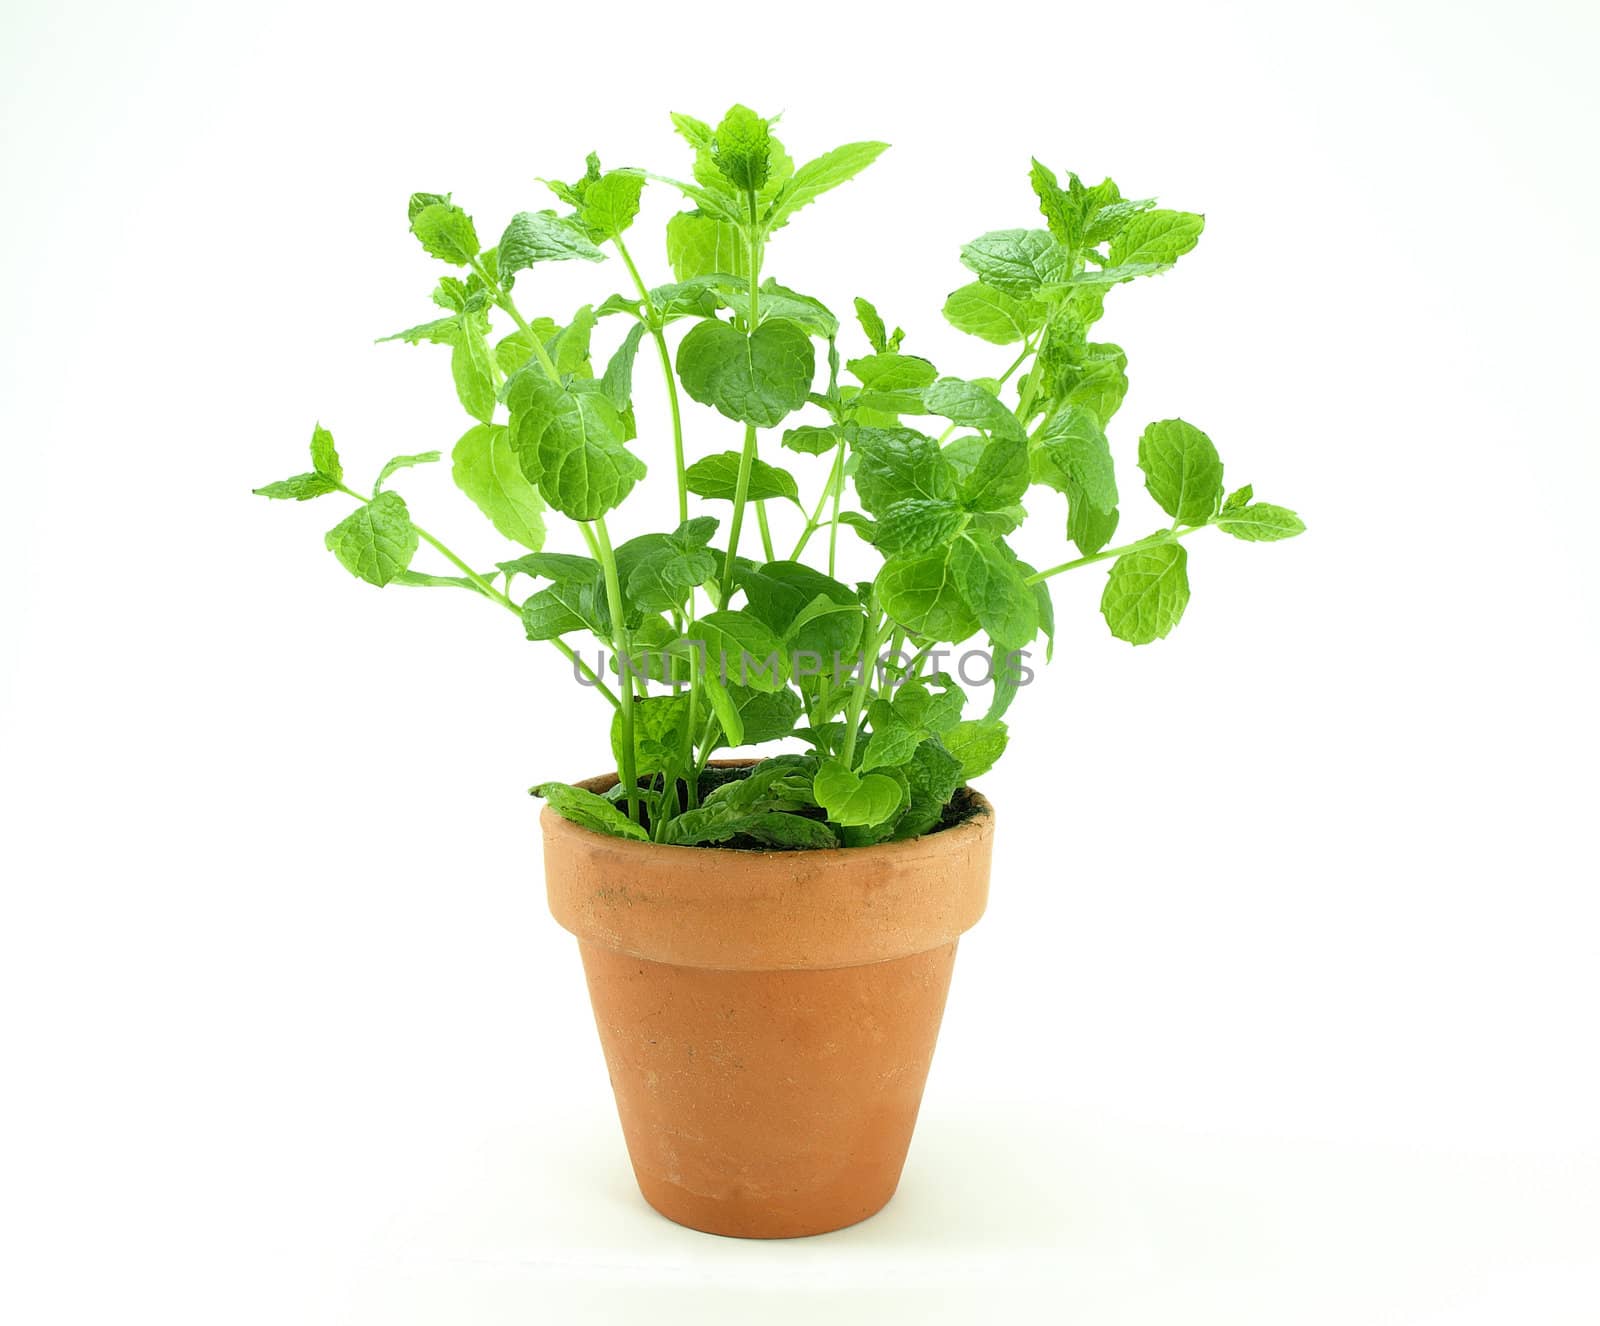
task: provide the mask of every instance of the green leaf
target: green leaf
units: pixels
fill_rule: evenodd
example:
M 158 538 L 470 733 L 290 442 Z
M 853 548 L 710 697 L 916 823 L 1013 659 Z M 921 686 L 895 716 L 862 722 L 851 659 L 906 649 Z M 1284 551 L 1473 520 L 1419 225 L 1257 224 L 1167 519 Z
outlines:
M 907 779 L 910 793 L 908 806 L 895 825 L 893 837 L 898 841 L 928 833 L 939 823 L 945 808 L 964 778 L 962 765 L 937 738 L 931 738 L 918 745 L 908 762 L 902 765 L 900 771 Z
M 809 335 L 796 324 L 782 319 L 764 323 L 749 337 L 729 324 L 710 318 L 697 324 L 680 343 L 677 361 L 678 374 L 690 398 L 712 406 L 726 417 L 768 429 L 805 403 L 815 372 L 815 353 Z
M 812 202 L 822 194 L 848 181 L 875 161 L 888 147 L 887 142 L 863 141 L 838 147 L 799 167 L 779 191 L 766 221 L 769 230 L 775 230 L 786 224 L 793 213 Z
M 1069 406 L 1058 411 L 1038 433 L 1033 460 L 1033 478 L 1065 493 L 1073 490 L 1103 515 L 1115 510 L 1119 498 L 1110 446 L 1096 417 L 1086 408 Z
M 483 423 L 491 423 L 497 401 L 495 382 L 484 332 L 487 325 L 480 315 L 463 315 L 463 323 L 452 349 L 452 372 L 459 399 L 469 414 Z
M 723 740 L 719 744 L 735 747 L 745 744 L 745 735 L 742 717 L 726 685 L 714 665 L 710 667 L 702 667 L 699 673 L 701 684 L 721 731 Z
M 1017 417 L 982 383 L 946 377 L 923 390 L 924 403 L 928 411 L 961 426 L 979 428 L 997 435 L 1025 436 Z
M 942 308 L 945 318 L 958 330 L 998 345 L 1013 344 L 1024 340 L 1043 324 L 1043 311 L 1036 302 L 1019 300 L 981 281 L 975 281 L 951 293 Z
M 896 503 L 913 497 L 936 501 L 951 501 L 957 496 L 956 472 L 934 439 L 910 429 L 859 428 L 854 439 L 855 481 L 859 502 L 869 512 L 877 516 Z
M 412 232 L 431 256 L 458 266 L 467 266 L 478 255 L 480 246 L 472 221 L 462 209 L 446 201 L 434 201 L 419 208 L 410 218 Z M 428 197 L 433 195 L 412 195 L 413 206 L 419 197 Z
M 608 172 L 585 188 L 578 214 L 581 222 L 594 237 L 615 238 L 630 227 L 639 212 L 645 179 L 641 171 L 621 169 Z
M 758 191 L 766 184 L 770 167 L 770 131 L 768 121 L 743 105 L 735 104 L 724 116 L 715 131 L 711 144 L 713 159 L 723 179 L 737 191 Z
M 338 490 L 338 484 L 324 473 L 311 472 L 298 475 L 252 490 L 253 494 L 273 499 L 291 499 L 299 501 L 309 500 Z
M 411 523 L 405 502 L 397 493 L 384 492 L 356 510 L 326 534 L 325 544 L 351 573 L 375 585 L 386 585 L 408 566 L 418 546 L 419 536 Z
M 863 773 L 879 768 L 899 766 L 910 760 L 923 736 L 917 728 L 900 722 L 888 714 L 873 718 L 873 730 L 865 746 L 859 766 Z M 887 711 L 888 706 L 879 701 L 872 706 L 875 712 L 881 706 Z
M 886 352 L 848 360 L 846 366 L 861 382 L 866 389 L 878 393 L 890 394 L 905 391 L 916 392 L 932 384 L 938 376 L 936 367 L 929 361 L 919 357 Z
M 883 320 L 875 306 L 869 300 L 858 296 L 853 300 L 858 320 L 874 353 L 885 353 L 889 348 L 887 331 Z
M 1029 450 L 1026 437 L 1019 433 L 996 434 L 983 449 L 971 474 L 963 485 L 961 502 L 968 510 L 981 512 L 1003 511 L 1019 501 L 1028 488 L 1031 476 Z
M 690 547 L 669 538 L 667 545 L 639 561 L 628 573 L 625 586 L 627 600 L 645 613 L 680 609 L 694 588 L 714 578 L 717 564 L 714 555 L 703 547 Z
M 968 523 L 970 515 L 957 502 L 913 497 L 893 502 L 883 510 L 873 541 L 886 556 L 925 553 L 949 543 Z
M 961 249 L 961 261 L 989 286 L 1017 299 L 1026 299 L 1042 285 L 1060 283 L 1070 277 L 1070 254 L 1048 231 L 1013 229 L 987 233 Z
M 715 673 L 726 684 L 737 684 L 761 691 L 774 692 L 781 689 L 788 676 L 788 661 L 782 640 L 770 627 L 747 612 L 720 610 L 705 614 L 693 623 L 692 634 L 685 637 L 703 645 L 705 652 L 702 671 Z
M 976 615 L 959 591 L 953 566 L 954 544 L 925 554 L 890 559 L 883 566 L 875 583 L 878 600 L 892 619 L 912 634 L 929 640 L 958 643 L 975 634 L 979 625 Z
M 603 261 L 604 255 L 590 240 L 581 226 L 572 220 L 559 217 L 553 210 L 517 213 L 507 226 L 498 245 L 498 275 L 501 281 L 539 262 L 583 259 L 594 262 Z
M 561 553 L 535 552 L 510 561 L 497 563 L 497 569 L 508 574 L 522 574 L 554 581 L 587 578 L 598 580 L 601 574 L 599 564 L 591 558 Z
M 559 374 L 574 375 L 587 379 L 593 376 L 590 364 L 590 346 L 592 333 L 598 322 L 598 316 L 590 305 L 584 305 L 575 312 L 570 322 L 559 330 L 546 346 Z
M 1067 534 L 1083 556 L 1090 556 L 1102 550 L 1110 541 L 1119 523 L 1119 511 L 1115 508 L 1103 513 L 1084 491 L 1068 478 L 1063 487 L 1068 503 Z
M 978 539 L 967 536 L 953 544 L 951 563 L 958 592 L 975 613 L 981 626 L 1001 649 L 1021 649 L 1033 640 L 1039 629 L 1038 603 L 1014 556 L 997 541 Z
M 1186 212 L 1158 209 L 1143 212 L 1129 219 L 1112 240 L 1109 251 L 1110 265 L 1151 264 L 1170 266 L 1196 246 L 1204 226 L 1204 216 Z
M 1069 177 L 1076 188 L 1072 193 L 1061 189 L 1054 173 L 1035 158 L 1031 161 L 1030 181 L 1051 234 L 1069 248 L 1076 249 L 1082 244 L 1084 224 L 1082 191 L 1075 175 Z
M 546 534 L 543 517 L 544 503 L 535 485 L 525 477 L 511 444 L 508 428 L 498 425 L 479 425 L 465 432 L 452 449 L 452 475 L 457 487 L 470 498 L 501 535 L 537 553 L 542 548 Z
M 546 782 L 530 789 L 532 794 L 543 798 L 564 818 L 584 828 L 607 835 L 648 842 L 648 834 L 608 800 L 589 791 L 562 783 Z
M 331 432 L 318 424 L 314 426 L 310 449 L 314 471 L 336 482 L 343 479 L 343 471 L 342 464 L 338 455 Z
M 376 497 L 389 477 L 399 469 L 440 461 L 441 453 L 436 450 L 426 452 L 393 457 L 382 468 L 374 485 L 373 494 Z
M 871 826 L 884 823 L 900 810 L 905 790 L 896 779 L 880 773 L 859 775 L 837 760 L 824 760 L 813 780 L 813 790 L 817 803 L 827 811 L 830 820 L 842 826 Z
M 623 445 L 623 423 L 614 408 L 596 388 L 554 384 L 535 370 L 526 370 L 508 386 L 507 401 L 512 413 L 511 441 L 525 475 L 537 483 L 549 504 L 575 520 L 593 520 L 619 504 L 645 472 L 645 465 Z
M 1138 463 L 1146 475 L 1146 488 L 1164 511 L 1182 523 L 1197 524 L 1207 522 L 1217 511 L 1223 495 L 1223 465 L 1214 446 L 1204 433 L 1180 418 L 1151 423 L 1140 438 Z
M 748 247 L 736 225 L 700 212 L 683 212 L 673 216 L 666 225 L 667 256 L 677 281 L 686 282 L 712 274 L 729 274 L 736 277 L 748 278 Z
M 534 343 L 546 344 L 562 330 L 550 317 L 540 317 L 529 320 L 529 331 L 519 329 L 510 333 L 495 344 L 494 356 L 503 374 L 509 378 L 530 365 L 535 355 Z
M 1277 541 L 1293 537 L 1303 532 L 1306 527 L 1296 513 L 1284 507 L 1266 503 L 1251 503 L 1218 518 L 1216 522 L 1218 527 L 1232 536 L 1246 541 L 1259 542 Z
M 731 683 L 727 690 L 738 712 L 743 729 L 743 744 L 759 744 L 787 737 L 792 731 L 803 710 L 801 697 L 787 686 L 773 693 Z
M 1004 752 L 1008 739 L 1008 731 L 1005 723 L 996 717 L 959 722 L 941 737 L 944 746 L 961 765 L 961 779 L 968 781 L 988 771 Z
M 397 340 L 414 345 L 426 342 L 453 346 L 460 337 L 462 330 L 462 322 L 459 314 L 433 320 L 378 339 L 379 344 Z
M 1221 509 L 1222 514 L 1227 514 L 1243 508 L 1250 503 L 1253 498 L 1253 485 L 1246 484 L 1228 496 L 1224 502 Z
M 410 195 L 408 202 L 408 224 L 414 222 L 419 214 L 428 206 L 436 204 L 449 204 L 451 195 L 422 192 L 415 192 Z
M 819 455 L 832 451 L 839 443 L 842 430 L 835 426 L 802 425 L 785 431 L 781 439 L 781 446 L 802 454 Z
M 839 323 L 836 316 L 818 299 L 786 288 L 769 278 L 760 285 L 757 311 L 761 322 L 782 319 L 792 322 L 816 336 L 829 340 L 837 335 Z M 716 293 L 719 300 L 745 320 L 748 326 L 751 310 L 751 302 L 747 280 L 720 275 L 708 279 L 707 283 Z
M 742 453 L 735 451 L 726 451 L 702 459 L 689 466 L 685 473 L 685 481 L 689 491 L 706 498 L 716 500 L 735 500 Z M 799 505 L 799 492 L 797 482 L 789 472 L 756 458 L 753 463 L 748 485 L 747 500 L 763 500 L 771 498 L 787 498 Z
M 1175 541 L 1123 554 L 1114 561 L 1101 602 L 1101 610 L 1114 636 L 1138 646 L 1165 637 L 1181 618 L 1189 598 L 1185 549 Z
M 520 610 L 526 635 L 529 640 L 540 641 L 557 639 L 573 631 L 588 630 L 604 638 L 608 633 L 599 618 L 600 587 L 597 575 L 593 580 L 564 579 L 536 592 L 524 601 Z
M 633 706 L 633 733 L 636 776 L 644 780 L 658 773 L 681 771 L 683 763 L 690 704 L 688 695 L 650 697 L 636 700 Z M 611 729 L 611 746 L 618 768 L 624 767 L 623 716 L 620 709 L 613 713 Z
M 636 323 L 630 329 L 608 363 L 602 379 L 602 390 L 615 409 L 620 413 L 631 409 L 634 365 L 639 345 L 647 327 L 642 323 Z

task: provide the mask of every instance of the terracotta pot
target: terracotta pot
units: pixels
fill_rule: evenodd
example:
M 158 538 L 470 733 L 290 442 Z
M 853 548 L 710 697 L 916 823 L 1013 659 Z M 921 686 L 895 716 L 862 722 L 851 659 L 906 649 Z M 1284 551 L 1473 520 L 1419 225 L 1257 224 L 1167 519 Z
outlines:
M 646 1201 L 671 1220 L 710 1233 L 753 1238 L 793 1237 L 838 1229 L 872 1216 L 893 1197 L 904 1164 L 941 1020 L 959 936 L 980 919 L 987 897 L 994 815 L 987 801 L 973 792 L 974 813 L 961 823 L 913 841 L 862 848 L 795 852 L 664 846 L 599 835 L 544 809 L 542 819 L 549 904 L 555 919 L 578 937 L 597 1024 L 635 1176 Z M 610 775 L 580 785 L 598 792 L 615 784 Z

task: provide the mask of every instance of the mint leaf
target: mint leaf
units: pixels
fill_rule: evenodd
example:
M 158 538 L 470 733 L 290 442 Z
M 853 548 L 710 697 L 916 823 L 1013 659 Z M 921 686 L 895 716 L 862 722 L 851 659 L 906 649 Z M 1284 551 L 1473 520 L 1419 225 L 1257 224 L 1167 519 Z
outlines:
M 1183 524 L 1205 524 L 1217 511 L 1223 495 L 1223 465 L 1214 446 L 1204 433 L 1180 418 L 1151 423 L 1140 438 L 1138 464 L 1146 475 L 1146 488 L 1164 511 Z
M 929 640 L 958 643 L 968 638 L 978 630 L 979 620 L 959 591 L 953 566 L 954 544 L 924 554 L 889 559 L 879 573 L 875 586 L 879 601 L 892 619 L 912 634 Z
M 642 780 L 659 773 L 681 770 L 690 705 L 687 694 L 637 699 L 633 707 L 633 736 L 636 774 Z M 623 767 L 622 713 L 614 711 L 610 737 L 612 749 L 618 768 Z
M 802 425 L 785 431 L 781 438 L 781 446 L 802 454 L 820 455 L 832 451 L 839 444 L 840 430 L 831 426 Z
M 639 345 L 646 330 L 644 323 L 635 323 L 630 329 L 608 363 L 602 379 L 602 391 L 618 413 L 626 412 L 632 406 L 633 371 Z
M 998 512 L 1010 507 L 1019 501 L 1030 484 L 1030 455 L 1027 440 L 1020 432 L 996 434 L 983 449 L 962 490 L 962 503 L 968 510 L 978 512 Z
M 1186 570 L 1187 551 L 1175 541 L 1123 554 L 1113 562 L 1101 602 L 1101 610 L 1113 635 L 1134 645 L 1146 644 L 1166 636 L 1181 618 L 1190 596 Z
M 1253 497 L 1253 485 L 1246 484 L 1227 497 L 1222 506 L 1221 511 L 1225 514 L 1238 510 L 1249 504 Z
M 627 169 L 609 171 L 585 188 L 578 213 L 580 221 L 592 236 L 614 239 L 631 226 L 639 211 L 645 178 L 641 172 Z
M 575 382 L 563 388 L 530 370 L 508 385 L 507 401 L 512 411 L 511 442 L 525 476 L 537 483 L 548 504 L 575 520 L 593 520 L 616 506 L 645 472 L 645 465 L 623 445 L 624 428 L 621 418 L 599 390 Z
M 931 385 L 939 375 L 936 367 L 927 359 L 891 352 L 885 352 L 846 361 L 846 366 L 861 382 L 866 389 L 879 393 L 914 392 Z
M 1305 530 L 1304 522 L 1292 510 L 1268 503 L 1251 503 L 1219 517 L 1215 522 L 1220 529 L 1241 540 L 1256 542 L 1278 541 L 1296 536 Z
M 581 226 L 572 220 L 561 218 L 552 210 L 518 213 L 506 227 L 497 249 L 498 275 L 502 282 L 517 272 L 532 267 L 536 262 L 582 259 L 594 262 L 603 261 L 604 255 L 591 241 Z
M 1033 640 L 1039 629 L 1038 603 L 1014 556 L 997 541 L 965 536 L 953 545 L 950 564 L 958 591 L 977 616 L 980 625 L 1001 649 L 1021 649 Z
M 783 320 L 765 322 L 749 337 L 727 323 L 712 319 L 700 322 L 684 338 L 678 350 L 677 371 L 686 391 L 695 401 L 712 406 L 728 418 L 768 429 L 805 403 L 815 372 L 815 354 L 809 335 L 795 323 Z
M 1160 209 L 1142 212 L 1130 218 L 1112 240 L 1109 250 L 1110 265 L 1114 267 L 1135 264 L 1171 265 L 1196 246 L 1204 227 L 1204 216 L 1197 214 Z
M 813 791 L 818 805 L 827 811 L 830 820 L 842 826 L 871 826 L 885 823 L 900 810 L 907 792 L 897 780 L 882 773 L 868 773 L 859 775 L 837 760 L 824 760 L 813 781 Z
M 1082 488 L 1069 478 L 1062 487 L 1068 502 L 1067 534 L 1083 556 L 1090 556 L 1102 550 L 1110 541 L 1119 523 L 1119 512 L 1115 507 L 1103 512 Z
M 727 221 L 697 211 L 679 213 L 670 219 L 666 228 L 666 244 L 668 260 L 679 283 L 714 274 L 726 274 L 740 278 L 748 278 L 749 250 L 737 226 Z
M 708 499 L 733 501 L 736 495 L 737 479 L 741 463 L 741 452 L 728 451 L 703 458 L 689 466 L 685 474 L 685 482 L 689 491 Z M 799 505 L 799 492 L 797 482 L 789 472 L 756 458 L 753 462 L 746 498 L 751 501 L 785 497 Z
M 311 472 L 290 477 L 252 490 L 253 494 L 275 499 L 309 500 L 338 490 L 338 484 L 325 474 Z
M 512 447 L 508 428 L 498 425 L 477 425 L 463 434 L 452 449 L 452 476 L 457 487 L 470 498 L 501 535 L 537 553 L 542 548 L 546 532 L 542 513 L 545 504 L 534 484 L 525 477 Z
M 887 143 L 867 141 L 842 145 L 799 167 L 779 191 L 766 220 L 768 229 L 775 230 L 784 225 L 795 212 L 811 203 L 822 194 L 848 181 L 874 162 L 888 147 Z
M 945 545 L 963 529 L 971 518 L 956 502 L 913 497 L 896 501 L 885 508 L 872 541 L 887 556 L 924 553 Z
M 724 179 L 738 191 L 759 191 L 767 181 L 770 165 L 770 132 L 768 122 L 747 107 L 736 103 L 725 115 L 717 127 L 712 142 L 713 160 Z
M 860 325 L 874 353 L 885 353 L 889 348 L 889 339 L 884 322 L 875 306 L 865 298 L 857 296 L 854 301 L 854 305 Z
M 408 566 L 417 549 L 419 537 L 411 523 L 406 505 L 398 493 L 384 492 L 356 510 L 326 534 L 325 545 L 351 573 L 377 586 L 387 585 Z
M 546 782 L 529 789 L 533 795 L 544 798 L 558 814 L 581 827 L 607 835 L 648 842 L 648 834 L 608 800 L 587 790 L 556 782 Z
M 336 482 L 343 479 L 343 469 L 331 433 L 318 423 L 314 428 L 310 446 L 310 450 L 314 471 Z
M 999 401 L 996 395 L 981 383 L 946 377 L 924 389 L 923 398 L 927 410 L 961 426 L 974 427 L 999 435 L 1023 436 L 1022 428 L 1014 414 Z
M 400 469 L 439 461 L 442 453 L 435 451 L 397 456 L 390 459 L 383 467 L 378 476 L 373 489 L 373 496 L 376 497 L 382 489 L 383 485 L 391 475 Z
M 1042 286 L 1066 281 L 1071 275 L 1069 252 L 1047 231 L 1014 229 L 987 233 L 964 246 L 961 251 L 961 261 L 989 286 L 1018 299 L 1027 298 Z
M 411 230 L 428 253 L 436 258 L 464 268 L 479 254 L 480 246 L 472 221 L 462 209 L 446 201 L 434 201 L 414 211 L 410 219 Z M 420 197 L 437 197 L 413 194 L 413 206 Z
M 862 506 L 875 516 L 894 504 L 909 498 L 921 498 L 933 501 L 950 501 L 956 497 L 956 473 L 934 439 L 909 429 L 859 428 L 855 437 L 853 452 L 856 464 L 855 479 L 858 497 Z
M 943 309 L 944 317 L 958 330 L 981 338 L 993 344 L 1006 345 L 1022 341 L 1043 323 L 1043 312 L 1035 302 L 1018 299 L 982 281 L 975 281 L 949 294 Z
M 451 366 L 458 397 L 469 415 L 484 423 L 491 423 L 497 401 L 495 381 L 491 367 L 489 350 L 485 338 L 488 323 L 480 316 L 464 315 L 460 334 L 452 346 Z
M 1102 428 L 1091 412 L 1081 407 L 1068 407 L 1058 411 L 1043 427 L 1036 438 L 1033 459 L 1033 479 L 1091 504 L 1098 513 L 1104 515 L 1114 511 L 1119 499 L 1110 447 Z
M 1004 752 L 1008 739 L 1008 731 L 1004 722 L 997 718 L 961 721 L 942 736 L 941 741 L 950 754 L 961 764 L 961 779 L 968 781 L 988 771 Z
M 897 841 L 919 836 L 937 827 L 944 809 L 963 780 L 963 765 L 938 738 L 930 738 L 920 744 L 900 770 L 909 785 L 909 804 L 895 825 L 893 836 Z
M 780 690 L 788 676 L 788 662 L 782 640 L 767 626 L 745 612 L 720 610 L 708 613 L 695 621 L 687 639 L 700 643 L 706 651 L 704 671 L 714 672 L 725 684 L 734 683 L 760 691 L 773 692 Z

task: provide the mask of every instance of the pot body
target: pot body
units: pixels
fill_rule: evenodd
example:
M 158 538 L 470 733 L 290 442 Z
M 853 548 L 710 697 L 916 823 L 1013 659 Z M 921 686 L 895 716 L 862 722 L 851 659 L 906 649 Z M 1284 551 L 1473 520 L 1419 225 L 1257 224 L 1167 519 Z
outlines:
M 546 876 L 552 914 L 577 936 L 625 1139 L 642 1194 L 653 1207 L 679 1224 L 717 1234 L 771 1238 L 815 1234 L 853 1224 L 878 1211 L 893 1196 L 906 1157 L 940 1023 L 959 936 L 981 916 L 987 897 L 993 814 L 974 792 L 973 814 L 958 825 L 910 842 L 828 851 L 762 852 L 649 844 L 600 835 L 543 810 Z M 582 785 L 600 792 L 615 781 L 609 776 Z

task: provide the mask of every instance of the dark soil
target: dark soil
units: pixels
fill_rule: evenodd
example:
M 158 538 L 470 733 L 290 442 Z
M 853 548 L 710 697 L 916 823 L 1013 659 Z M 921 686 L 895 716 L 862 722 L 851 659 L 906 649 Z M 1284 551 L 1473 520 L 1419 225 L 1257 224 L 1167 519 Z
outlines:
M 937 833 L 965 822 L 978 813 L 978 805 L 968 787 L 960 787 L 944 808 L 939 822 L 928 833 Z M 702 802 L 714 789 L 747 777 L 752 765 L 725 765 L 708 767 L 702 775 L 699 784 L 699 797 Z M 699 845 L 727 850 L 759 851 L 804 850 L 779 848 L 742 835 L 720 843 Z M 808 818 L 824 822 L 826 815 L 819 807 L 793 813 Z

